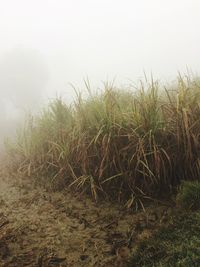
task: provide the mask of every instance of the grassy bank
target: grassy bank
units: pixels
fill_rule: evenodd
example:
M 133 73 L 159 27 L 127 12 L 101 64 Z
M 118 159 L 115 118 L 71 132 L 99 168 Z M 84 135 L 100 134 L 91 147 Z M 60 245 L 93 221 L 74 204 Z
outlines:
M 76 100 L 70 107 L 61 99 L 54 99 L 40 115 L 28 119 L 24 128 L 19 131 L 15 142 L 7 144 L 7 148 L 10 160 L 10 169 L 25 175 L 36 177 L 46 177 L 43 182 L 57 186 L 69 186 L 74 189 L 84 191 L 90 194 L 97 200 L 100 196 L 126 203 L 127 207 L 135 207 L 142 206 L 145 198 L 162 196 L 169 193 L 182 180 L 190 180 L 199 179 L 200 173 L 200 82 L 186 77 L 178 77 L 174 85 L 167 88 L 154 81 L 140 85 L 136 90 L 119 89 L 106 85 L 104 91 L 100 93 L 92 93 L 88 87 L 88 97 L 84 98 L 78 95 Z
M 141 242 L 138 246 L 130 262 L 129 267 L 137 266 L 150 267 L 196 267 L 200 266 L 200 251 L 199 247 L 200 243 L 199 233 L 200 229 L 200 212 L 192 212 L 186 213 L 184 212 L 175 215 L 168 226 L 163 226 L 155 232 L 153 236 Z

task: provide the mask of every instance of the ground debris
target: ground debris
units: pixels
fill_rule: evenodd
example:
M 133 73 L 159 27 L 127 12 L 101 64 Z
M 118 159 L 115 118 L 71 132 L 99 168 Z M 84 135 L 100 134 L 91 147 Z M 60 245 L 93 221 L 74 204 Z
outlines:
M 143 238 L 146 236 L 142 230 L 138 231 L 138 237 L 136 232 L 138 216 L 132 212 L 124 212 L 119 206 L 112 203 L 103 202 L 98 205 L 88 198 L 84 196 L 79 197 L 73 196 L 69 191 L 59 192 L 48 192 L 43 188 L 33 187 L 30 180 L 21 180 L 19 183 L 16 179 L 0 180 L 0 219 L 0 267 L 52 267 L 56 266 L 63 267 L 88 267 L 93 266 L 98 267 L 125 266 L 136 242 L 138 238 Z M 144 214 L 142 216 L 146 218 Z

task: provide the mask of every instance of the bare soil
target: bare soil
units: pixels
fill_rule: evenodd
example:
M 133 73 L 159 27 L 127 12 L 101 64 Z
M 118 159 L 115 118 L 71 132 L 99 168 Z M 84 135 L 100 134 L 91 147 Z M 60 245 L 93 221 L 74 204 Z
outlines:
M 57 266 L 75 266 L 79 267 L 84 266 L 103 266 L 107 267 L 112 266 L 127 266 L 128 261 L 134 250 L 139 240 L 150 237 L 155 228 L 155 225 L 160 224 L 160 217 L 149 213 L 148 222 L 147 226 L 147 215 L 142 212 L 136 214 L 132 211 L 128 211 L 118 205 L 102 202 L 97 204 L 85 196 L 78 194 L 73 194 L 67 191 L 59 192 L 51 192 L 39 187 L 33 186 L 30 179 L 8 178 L 2 174 L 0 177 L 0 267 L 19 267 L 32 266 L 36 267 Z

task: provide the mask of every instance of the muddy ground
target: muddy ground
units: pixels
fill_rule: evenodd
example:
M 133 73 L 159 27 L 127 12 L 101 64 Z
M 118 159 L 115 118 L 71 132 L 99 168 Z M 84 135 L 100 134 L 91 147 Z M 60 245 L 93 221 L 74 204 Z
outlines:
M 2 174 L 0 176 L 0 267 L 16 267 L 33 266 L 37 267 L 56 266 L 98 266 L 127 266 L 130 256 L 136 248 L 137 244 L 141 239 L 148 238 L 160 223 L 163 215 L 151 214 L 146 214 L 142 211 L 136 214 L 132 211 L 128 211 L 118 205 L 101 202 L 97 204 L 85 196 L 78 194 L 73 194 L 67 191 L 59 192 L 51 192 L 33 185 L 30 179 L 9 178 Z M 162 214 L 163 210 L 167 207 L 162 207 Z

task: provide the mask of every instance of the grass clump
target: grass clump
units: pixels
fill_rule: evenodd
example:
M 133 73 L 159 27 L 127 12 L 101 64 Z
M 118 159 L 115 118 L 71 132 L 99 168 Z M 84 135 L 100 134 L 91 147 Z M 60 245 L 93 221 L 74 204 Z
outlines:
M 183 181 L 180 188 L 179 192 L 177 196 L 177 204 L 181 207 L 185 209 L 190 209 L 195 210 L 200 209 L 200 182 L 198 181 Z
M 135 266 L 152 267 L 191 267 L 195 267 L 200 266 L 200 239 L 199 235 L 200 227 L 200 212 L 195 213 L 191 213 L 187 213 L 177 214 L 173 219 L 172 223 L 167 227 L 161 227 L 151 238 L 141 242 L 138 246 L 131 260 L 129 267 Z
M 47 185 L 51 181 L 55 184 L 70 186 L 72 188 L 88 192 L 97 200 L 98 196 L 102 196 L 125 202 L 130 207 L 135 205 L 135 201 L 142 204 L 141 199 L 168 194 L 173 187 L 189 177 L 193 179 L 200 179 L 200 151 L 199 147 L 200 115 L 200 93 L 199 89 L 200 83 L 196 80 L 179 77 L 175 86 L 167 89 L 155 82 L 145 84 L 141 83 L 140 87 L 136 90 L 125 90 L 106 85 L 104 90 L 101 94 L 91 93 L 91 88 L 86 99 L 78 95 L 76 100 L 70 107 L 61 99 L 56 99 L 38 116 L 29 119 L 24 128 L 19 133 L 15 142 L 9 145 L 8 150 L 10 158 L 10 167 L 20 173 L 31 176 L 46 177 Z

